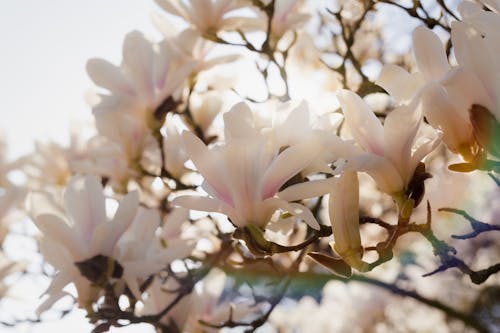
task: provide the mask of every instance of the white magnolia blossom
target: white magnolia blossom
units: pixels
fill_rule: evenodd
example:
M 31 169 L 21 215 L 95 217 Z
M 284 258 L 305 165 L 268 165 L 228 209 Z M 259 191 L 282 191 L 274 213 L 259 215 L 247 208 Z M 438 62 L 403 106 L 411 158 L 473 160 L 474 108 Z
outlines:
M 232 15 L 234 11 L 251 5 L 250 1 L 244 0 L 154 0 L 158 5 L 168 13 L 182 18 L 199 31 L 205 37 L 211 36 L 219 31 L 232 31 L 238 29 L 254 29 L 261 26 L 261 21 L 257 17 Z
M 473 161 L 478 150 L 470 117 L 470 112 L 474 104 L 486 107 L 498 120 L 500 117 L 497 113 L 500 82 L 496 68 L 500 65 L 495 56 L 497 41 L 500 37 L 500 16 L 495 13 L 482 11 L 479 7 L 471 2 L 463 1 L 459 7 L 464 22 L 452 22 L 451 34 L 458 66 L 450 67 L 443 44 L 436 34 L 426 27 L 418 27 L 413 34 L 413 46 L 418 72 L 410 74 L 400 67 L 393 65 L 386 65 L 382 71 L 377 83 L 383 87 L 400 103 L 408 103 L 413 99 L 421 99 L 423 113 L 431 125 L 443 131 L 443 140 L 451 151 L 461 154 L 466 161 Z
M 157 234 L 160 224 L 160 217 L 159 212 L 155 209 L 147 209 L 139 208 L 136 216 L 130 226 L 120 238 L 115 248 L 113 257 L 118 261 L 123 268 L 123 279 L 136 299 L 141 299 L 140 284 L 142 282 L 151 275 L 161 270 L 174 260 L 186 257 L 192 251 L 192 246 L 186 241 L 179 239 L 175 242 L 165 242 L 166 246 L 162 245 Z
M 464 97 L 474 103 L 487 108 L 496 119 L 500 123 L 500 61 L 497 56 L 500 49 L 500 15 L 496 12 L 483 11 L 480 6 L 468 1 L 463 1 L 459 6 L 459 10 L 463 19 L 463 22 L 453 22 L 451 34 L 452 41 L 455 48 L 455 54 L 459 67 L 471 74 L 468 75 L 469 82 L 460 82 L 468 87 L 463 89 L 460 92 Z
M 436 148 L 440 141 L 439 133 L 422 126 L 421 114 L 416 108 L 415 103 L 399 107 L 388 114 L 383 126 L 364 100 L 356 94 L 347 90 L 342 90 L 337 95 L 345 117 L 345 122 L 352 136 L 362 149 L 358 150 L 354 147 L 346 158 L 354 169 L 366 172 L 374 179 L 381 190 L 395 197 L 399 197 L 405 192 L 417 166 L 426 155 Z
M 306 101 L 296 106 L 290 103 L 286 103 L 275 105 L 269 104 L 263 113 L 252 112 L 243 102 L 235 105 L 232 110 L 224 115 L 226 140 L 229 141 L 235 138 L 252 141 L 256 136 L 266 136 L 269 142 L 273 143 L 276 150 L 280 150 L 307 142 L 317 147 L 318 152 L 315 158 L 311 159 L 309 164 L 301 173 L 306 175 L 318 172 L 334 173 L 329 164 L 336 159 L 335 152 L 340 152 L 351 147 L 334 135 L 335 125 L 320 117 L 313 120 Z M 276 112 L 270 116 L 267 108 L 276 108 Z M 336 149 L 329 149 L 334 145 Z
M 87 71 L 94 83 L 110 92 L 110 94 L 100 94 L 100 101 L 93 109 L 96 116 L 102 113 L 111 112 L 131 114 L 136 117 L 140 124 L 151 127 L 155 127 L 154 111 L 170 96 L 177 93 L 183 86 L 184 81 L 194 68 L 195 64 L 188 61 L 179 65 L 179 52 L 167 39 L 157 44 L 150 42 L 139 32 L 135 31 L 128 34 L 124 40 L 122 65 L 118 67 L 102 59 L 90 59 L 87 64 Z
M 46 260 L 58 271 L 49 288 L 44 292 L 49 296 L 37 311 L 42 312 L 49 308 L 52 304 L 65 295 L 63 288 L 70 283 L 74 283 L 78 293 L 78 302 L 81 307 L 87 307 L 94 299 L 98 291 L 91 284 L 79 271 L 75 263 L 90 259 L 97 255 L 112 257 L 117 242 L 132 222 L 138 209 L 138 192 L 131 192 L 123 198 L 112 220 L 107 217 L 102 186 L 97 178 L 93 176 L 87 176 L 83 177 L 75 176 L 70 181 L 64 194 L 64 205 L 66 216 L 60 216 L 48 213 L 37 215 L 35 222 L 43 235 L 40 241 L 40 249 Z
M 238 104 L 225 115 L 226 141 L 223 145 L 216 146 L 210 149 L 198 138 L 188 131 L 183 133 L 184 146 L 193 163 L 204 178 L 203 189 L 211 196 L 182 196 L 175 199 L 174 204 L 197 210 L 222 213 L 228 216 L 234 225 L 240 227 L 253 224 L 263 228 L 277 210 L 286 211 L 301 218 L 313 228 L 319 228 L 317 223 L 307 208 L 299 204 L 287 202 L 315 196 L 310 193 L 322 192 L 326 193 L 323 183 L 309 182 L 295 185 L 288 188 L 284 199 L 280 197 L 279 189 L 291 178 L 311 165 L 323 151 L 324 146 L 313 140 L 288 145 L 287 136 L 279 136 L 286 131 L 271 135 L 268 128 L 259 129 L 252 124 L 251 111 L 243 104 Z M 293 191 L 294 186 L 301 186 L 301 191 Z

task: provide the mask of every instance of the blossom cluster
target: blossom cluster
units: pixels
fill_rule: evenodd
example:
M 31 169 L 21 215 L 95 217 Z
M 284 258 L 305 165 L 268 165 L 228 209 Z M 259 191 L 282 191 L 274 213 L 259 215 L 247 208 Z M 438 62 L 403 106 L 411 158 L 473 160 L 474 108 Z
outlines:
M 330 66 L 310 32 L 316 13 L 310 2 L 295 0 L 252 1 L 248 0 L 156 0 L 164 13 L 153 18 L 163 37 L 156 41 L 135 30 L 125 36 L 120 65 L 98 58 L 87 61 L 87 72 L 96 86 L 90 100 L 96 128 L 90 140 L 75 135 L 70 146 L 38 143 L 34 154 L 9 163 L 0 152 L 0 243 L 8 232 L 6 216 L 16 210 L 26 212 L 38 229 L 37 241 L 44 260 L 55 269 L 36 314 L 40 316 L 62 298 L 71 294 L 98 331 L 142 322 L 151 324 L 160 332 L 204 332 L 229 327 L 260 327 L 269 319 L 280 330 L 303 324 L 299 317 L 292 325 L 281 318 L 287 311 L 286 303 L 278 305 L 295 277 L 320 274 L 336 279 L 349 279 L 377 285 L 372 278 L 362 275 L 383 264 L 385 276 L 394 276 L 394 270 L 406 271 L 406 264 L 384 264 L 399 254 L 413 251 L 412 244 L 397 238 L 414 232 L 427 239 L 439 262 L 436 272 L 457 268 L 479 285 L 497 271 L 491 270 L 475 271 L 455 256 L 457 250 L 438 238 L 431 227 L 433 198 L 425 190 L 431 177 L 447 180 L 457 173 L 488 171 L 493 180 L 500 171 L 500 59 L 500 3 L 461 1 L 456 15 L 448 9 L 452 56 L 425 17 L 413 33 L 414 71 L 386 60 L 378 75 L 369 75 L 358 63 L 379 55 L 371 49 L 374 34 L 365 33 L 361 44 L 354 43 L 357 29 L 370 29 L 375 23 L 364 21 L 376 2 L 341 1 L 339 11 L 329 8 L 320 15 L 323 30 L 330 26 L 321 15 L 331 15 L 340 23 L 341 33 L 329 32 L 342 43 L 332 43 L 336 53 L 344 58 L 340 66 Z M 256 87 L 248 87 L 246 72 L 254 61 L 266 91 L 263 101 L 253 97 Z M 315 74 L 329 84 L 311 89 L 316 93 L 334 95 L 336 101 L 308 96 L 297 80 L 315 87 Z M 373 309 L 391 303 L 378 295 L 375 300 L 365 300 L 358 313 L 371 313 Z M 326 297 L 319 303 L 306 298 L 298 303 L 299 312 L 307 312 L 331 301 Z M 472 220 L 474 232 L 499 231 L 498 225 Z M 0 267 L 0 278 L 22 268 L 9 261 Z M 383 282 L 377 284 L 400 295 L 415 295 Z M 358 325 L 368 327 L 385 313 L 377 312 Z M 426 221 L 416 222 L 426 200 Z M 477 329 L 482 324 L 473 318 L 464 323 Z M 172 21 L 183 20 L 184 30 L 173 28 Z M 20 182 L 11 171 L 23 173 Z M 5 289 L 0 279 L 0 297 Z

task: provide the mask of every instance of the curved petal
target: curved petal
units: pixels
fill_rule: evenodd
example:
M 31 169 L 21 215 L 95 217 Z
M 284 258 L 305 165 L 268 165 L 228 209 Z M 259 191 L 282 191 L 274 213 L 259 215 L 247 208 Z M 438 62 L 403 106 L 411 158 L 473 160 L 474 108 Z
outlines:
M 406 106 L 402 106 L 390 112 L 385 119 L 384 130 L 384 154 L 398 170 L 403 179 L 406 180 L 405 175 L 409 172 L 408 167 L 415 138 L 422 119 L 421 114 L 416 108 L 417 99 L 410 105 Z
M 437 80 L 444 76 L 450 68 L 446 54 L 442 43 L 438 36 L 425 26 L 420 26 L 415 29 L 413 35 L 414 55 L 419 69 L 427 80 Z
M 310 143 L 305 143 L 300 145 L 290 147 L 286 149 L 278 155 L 266 171 L 262 179 L 261 199 L 266 199 L 275 195 L 283 184 L 310 164 L 314 157 L 318 155 L 320 147 L 317 146 L 313 147 Z
M 246 103 L 240 102 L 232 107 L 230 111 L 227 112 L 223 115 L 225 128 L 225 136 L 226 140 L 230 140 L 234 138 L 252 138 L 258 133 L 254 126 L 254 116 L 252 112 Z
M 380 122 L 363 99 L 355 93 L 348 90 L 342 90 L 337 93 L 337 97 L 344 113 L 346 123 L 355 141 L 365 150 L 383 156 L 383 128 Z
M 202 196 L 188 195 L 180 196 L 175 198 L 172 202 L 173 205 L 179 206 L 190 209 L 199 211 L 210 212 L 215 212 L 224 214 L 228 215 L 229 214 L 233 215 L 234 210 L 223 202 L 219 200 L 214 199 Z
M 139 198 L 137 190 L 129 193 L 121 200 L 118 208 L 112 220 L 98 226 L 93 233 L 91 245 L 91 255 L 102 254 L 108 256 L 112 256 L 113 249 L 117 241 L 130 225 L 136 215 L 139 204 Z
M 317 197 L 325 194 L 331 192 L 333 185 L 336 179 L 332 177 L 326 179 L 314 180 L 301 183 L 290 186 L 278 193 L 278 197 L 285 200 L 290 202 L 309 198 Z
M 99 86 L 109 90 L 113 92 L 124 94 L 133 94 L 133 90 L 128 79 L 122 72 L 120 68 L 103 59 L 94 58 L 87 61 L 86 68 L 88 74 L 94 83 Z
M 42 214 L 36 217 L 35 223 L 37 226 L 48 239 L 58 242 L 68 250 L 75 261 L 86 258 L 87 250 L 84 245 L 81 238 L 62 220 L 57 216 L 50 214 Z
M 153 44 L 145 38 L 141 32 L 133 31 L 126 35 L 123 45 L 123 63 L 122 65 L 130 76 L 135 85 L 139 87 L 141 95 L 145 97 L 147 101 L 152 102 L 154 97 L 153 76 Z
M 65 207 L 67 214 L 74 226 L 79 232 L 84 241 L 88 243 L 91 239 L 94 228 L 99 224 L 107 221 L 105 209 L 105 200 L 102 186 L 97 177 L 88 175 L 84 177 L 76 176 L 71 179 L 67 187 L 64 195 Z
M 231 191 L 226 184 L 223 157 L 218 151 L 210 151 L 201 140 L 192 133 L 188 131 L 183 131 L 182 137 L 184 148 L 190 158 L 200 173 L 204 178 L 214 192 L 217 193 L 217 197 L 229 204 L 232 201 L 231 196 Z
M 394 98 L 397 103 L 404 103 L 413 97 L 417 92 L 422 83 L 418 75 L 411 74 L 401 67 L 393 64 L 389 64 L 384 66 L 376 82 L 376 84 L 383 88 Z

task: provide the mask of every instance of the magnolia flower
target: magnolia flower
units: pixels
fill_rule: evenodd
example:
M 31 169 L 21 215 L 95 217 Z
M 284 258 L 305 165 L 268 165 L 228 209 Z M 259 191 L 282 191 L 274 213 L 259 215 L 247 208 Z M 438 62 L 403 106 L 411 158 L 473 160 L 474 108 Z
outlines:
M 160 238 L 156 236 L 160 223 L 160 216 L 158 211 L 154 209 L 147 209 L 139 208 L 136 216 L 128 229 L 120 238 L 115 249 L 113 257 L 118 261 L 123 268 L 123 274 L 122 278 L 129 288 L 136 299 L 141 299 L 141 293 L 139 288 L 140 282 L 144 280 L 151 275 L 159 271 L 174 260 L 183 258 L 191 252 L 192 248 L 186 241 L 179 239 L 179 242 L 166 244 L 166 246 L 162 246 L 160 242 Z
M 346 157 L 354 169 L 367 172 L 376 182 L 380 189 L 396 198 L 404 194 L 417 166 L 424 157 L 437 147 L 440 141 L 440 135 L 434 131 L 421 127 L 421 116 L 416 107 L 415 103 L 397 108 L 388 114 L 383 126 L 363 99 L 353 92 L 346 90 L 342 90 L 337 95 L 344 114 L 346 124 L 351 134 L 362 150 L 352 149 Z
M 361 242 L 359 226 L 359 184 L 357 172 L 353 171 L 344 171 L 336 181 L 330 194 L 329 203 L 329 212 L 332 229 L 335 242 L 330 244 L 334 251 L 340 255 L 346 263 L 360 271 L 364 271 L 368 270 L 368 265 L 362 261 L 363 249 Z
M 313 122 L 306 102 L 302 102 L 297 106 L 293 107 L 288 103 L 279 104 L 278 106 L 270 105 L 270 107 L 276 107 L 276 112 L 269 118 L 268 107 L 260 114 L 253 112 L 243 103 L 238 104 L 233 107 L 232 112 L 228 112 L 224 115 L 226 140 L 231 140 L 234 138 L 239 138 L 245 140 L 253 140 L 254 137 L 262 135 L 268 137 L 268 141 L 274 144 L 274 149 L 279 150 L 298 145 L 308 142 L 317 147 L 318 153 L 314 159 L 310 160 L 309 165 L 300 172 L 304 175 L 320 172 L 334 173 L 329 164 L 337 158 L 330 147 L 335 144 L 337 151 L 348 147 L 345 143 L 332 133 L 334 129 L 330 124 L 326 125 Z M 319 122 L 320 118 L 315 121 Z
M 469 111 L 473 104 L 484 104 L 485 96 L 480 83 L 471 70 L 461 67 L 452 68 L 449 64 L 444 46 L 436 34 L 426 27 L 421 26 L 415 29 L 413 36 L 413 42 L 414 54 L 418 69 L 417 73 L 410 74 L 400 67 L 393 65 L 388 65 L 384 67 L 376 83 L 381 86 L 393 96 L 398 103 L 409 103 L 413 100 L 422 100 L 422 110 L 426 118 L 433 127 L 443 132 L 443 140 L 449 149 L 453 152 L 461 154 L 468 161 L 474 160 L 477 153 L 477 147 L 472 125 L 469 119 Z
M 455 56 L 460 67 L 472 74 L 468 75 L 474 80 L 467 85 L 472 89 L 463 89 L 461 92 L 475 103 L 487 108 L 496 119 L 500 123 L 500 77 L 498 74 L 500 70 L 500 62 L 497 56 L 499 51 L 500 33 L 500 16 L 498 13 L 483 11 L 479 6 L 464 0 L 459 6 L 459 10 L 463 18 L 463 22 L 453 22 L 451 34 L 453 44 L 455 48 Z
M 47 261 L 57 270 L 57 274 L 49 287 L 45 292 L 49 297 L 38 309 L 38 314 L 49 308 L 52 304 L 65 295 L 63 288 L 70 283 L 74 283 L 78 293 L 78 302 L 81 307 L 87 307 L 94 298 L 98 292 L 80 272 L 75 263 L 82 262 L 98 255 L 112 257 L 116 245 L 119 239 L 129 226 L 135 217 L 138 206 L 138 192 L 132 192 L 123 198 L 112 220 L 106 216 L 105 203 L 102 186 L 97 178 L 93 176 L 87 176 L 83 177 L 75 176 L 70 181 L 64 194 L 64 204 L 66 215 L 63 217 L 48 213 L 36 215 L 35 223 L 43 234 L 40 244 L 41 251 Z
M 306 141 L 289 146 L 280 146 L 277 135 L 266 135 L 267 131 L 261 131 L 249 125 L 251 111 L 243 104 L 238 104 L 225 115 L 226 133 L 226 143 L 209 149 L 199 138 L 189 132 L 182 133 L 185 150 L 204 179 L 203 188 L 211 197 L 193 196 L 182 196 L 175 199 L 172 203 L 191 209 L 212 212 L 219 212 L 227 215 L 235 226 L 242 227 L 251 224 L 264 228 L 275 211 L 279 209 L 301 217 L 313 228 L 319 228 L 317 223 L 308 209 L 300 204 L 287 202 L 306 198 L 309 193 L 317 190 L 324 191 L 324 187 L 312 182 L 297 184 L 302 186 L 306 196 L 301 197 L 301 192 L 293 191 L 293 186 L 288 188 L 287 199 L 279 198 L 279 190 L 287 181 L 310 165 L 322 151 L 322 145 L 318 145 L 316 141 Z
M 203 189 L 212 197 L 192 196 L 183 196 L 175 198 L 173 203 L 191 209 L 212 212 L 219 212 L 227 215 L 235 226 L 242 227 L 253 224 L 263 228 L 270 220 L 275 211 L 279 209 L 293 213 L 308 209 L 298 204 L 291 204 L 284 200 L 274 197 L 284 183 L 302 170 L 309 163 L 308 159 L 315 155 L 314 147 L 306 143 L 300 146 L 289 148 L 279 154 L 271 145 L 262 140 L 249 141 L 243 140 L 234 140 L 224 146 L 208 149 L 201 140 L 189 132 L 183 132 L 184 145 L 191 159 L 204 178 Z M 317 229 L 318 225 L 311 214 L 304 220 L 312 227 Z
M 141 125 L 154 128 L 158 127 L 157 121 L 154 116 L 155 110 L 171 96 L 181 89 L 184 81 L 194 68 L 195 64 L 191 62 L 184 62 L 179 65 L 179 57 L 178 52 L 167 39 L 155 44 L 147 40 L 140 32 L 135 31 L 128 34 L 125 38 L 123 46 L 123 59 L 120 68 L 102 59 L 92 59 L 87 62 L 87 71 L 93 82 L 111 93 L 107 95 L 99 94 L 100 102 L 93 109 L 95 115 L 108 112 L 126 113 L 135 116 Z
M 219 31 L 230 31 L 238 29 L 250 29 L 255 28 L 261 25 L 260 21 L 253 17 L 234 15 L 232 12 L 242 8 L 247 7 L 250 3 L 245 0 L 154 0 L 160 7 L 170 14 L 181 17 L 188 22 L 200 32 L 205 37 L 212 36 Z

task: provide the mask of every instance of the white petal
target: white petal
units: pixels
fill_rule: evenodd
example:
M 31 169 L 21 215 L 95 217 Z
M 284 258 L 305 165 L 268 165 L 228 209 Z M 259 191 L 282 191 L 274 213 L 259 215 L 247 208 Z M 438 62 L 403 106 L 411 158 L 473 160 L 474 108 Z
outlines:
M 254 116 L 252 112 L 246 103 L 240 102 L 232 107 L 230 111 L 227 112 L 223 115 L 225 128 L 225 134 L 226 140 L 230 140 L 234 138 L 252 138 L 258 133 L 254 127 Z
M 380 155 L 383 155 L 383 128 L 380 122 L 363 99 L 353 92 L 346 90 L 342 90 L 337 93 L 337 97 L 344 113 L 346 122 L 351 134 L 356 142 L 367 151 Z
M 409 73 L 401 67 L 391 64 L 389 64 L 384 66 L 376 82 L 376 84 L 382 87 L 394 98 L 397 103 L 404 103 L 413 97 L 418 91 L 419 86 L 422 84 L 418 75 L 413 75 Z
M 464 105 L 459 109 L 453 104 L 444 88 L 436 83 L 429 83 L 422 92 L 422 107 L 426 117 L 429 122 L 434 128 L 440 128 L 443 132 L 443 139 L 450 150 L 457 152 L 460 146 L 471 141 L 472 137 L 472 126 L 468 118 L 464 119 L 462 115 L 463 111 L 467 112 L 471 105 Z
M 128 79 L 123 74 L 120 68 L 116 66 L 105 60 L 96 58 L 88 60 L 86 67 L 87 72 L 94 83 L 101 87 L 105 88 L 113 92 L 117 92 L 123 94 L 133 94 L 133 90 Z
M 200 139 L 190 132 L 184 130 L 182 136 L 184 147 L 188 155 L 200 173 L 217 195 L 218 198 L 229 204 L 232 202 L 231 196 L 231 192 L 226 183 L 224 165 L 222 161 L 223 156 L 216 151 L 210 151 Z
M 279 154 L 269 167 L 263 177 L 262 183 L 261 198 L 266 199 L 274 195 L 284 183 L 309 165 L 314 157 L 318 155 L 318 147 L 312 147 L 312 145 L 307 143 L 290 147 Z
M 139 205 L 139 199 L 137 191 L 134 191 L 129 193 L 121 200 L 118 208 L 112 220 L 102 224 L 94 231 L 91 244 L 91 253 L 94 255 L 100 254 L 108 256 L 112 256 L 113 248 L 120 237 L 126 230 L 129 227 L 135 216 Z
M 190 209 L 201 211 L 210 212 L 216 212 L 226 214 L 226 215 L 234 210 L 224 203 L 219 200 L 201 196 L 187 196 L 180 196 L 175 198 L 172 202 L 173 205 L 184 207 Z
M 436 80 L 444 76 L 450 68 L 443 45 L 438 36 L 425 26 L 421 26 L 416 28 L 413 34 L 413 41 L 415 58 L 419 69 L 424 75 L 427 80 L 433 79 Z
M 411 154 L 416 135 L 422 119 L 421 114 L 416 108 L 416 100 L 413 103 L 407 106 L 402 106 L 392 111 L 387 115 L 384 126 L 384 152 L 386 156 L 398 170 L 404 181 L 407 181 L 408 166 L 410 163 Z
M 153 81 L 153 46 L 139 31 L 134 31 L 127 34 L 124 41 L 123 48 L 123 66 L 130 76 L 135 85 L 139 87 L 141 92 L 141 95 L 145 97 L 147 101 L 152 101 L 154 92 Z
M 66 222 L 54 215 L 48 214 L 42 214 L 36 217 L 35 223 L 37 226 L 48 239 L 56 241 L 66 248 L 71 254 L 75 261 L 77 261 L 86 257 L 87 252 L 80 236 L 75 234 L 74 230 L 69 227 Z
M 105 210 L 105 200 L 102 191 L 103 189 L 97 177 L 88 175 L 84 177 L 73 177 L 67 187 L 64 196 L 66 210 L 71 221 L 80 234 L 84 241 L 88 243 L 91 239 L 94 228 L 99 224 L 107 221 Z
M 290 202 L 309 198 L 317 197 L 325 194 L 331 192 L 333 184 L 335 181 L 333 177 L 326 179 L 314 180 L 292 185 L 288 187 L 282 191 L 278 193 L 278 197 Z

